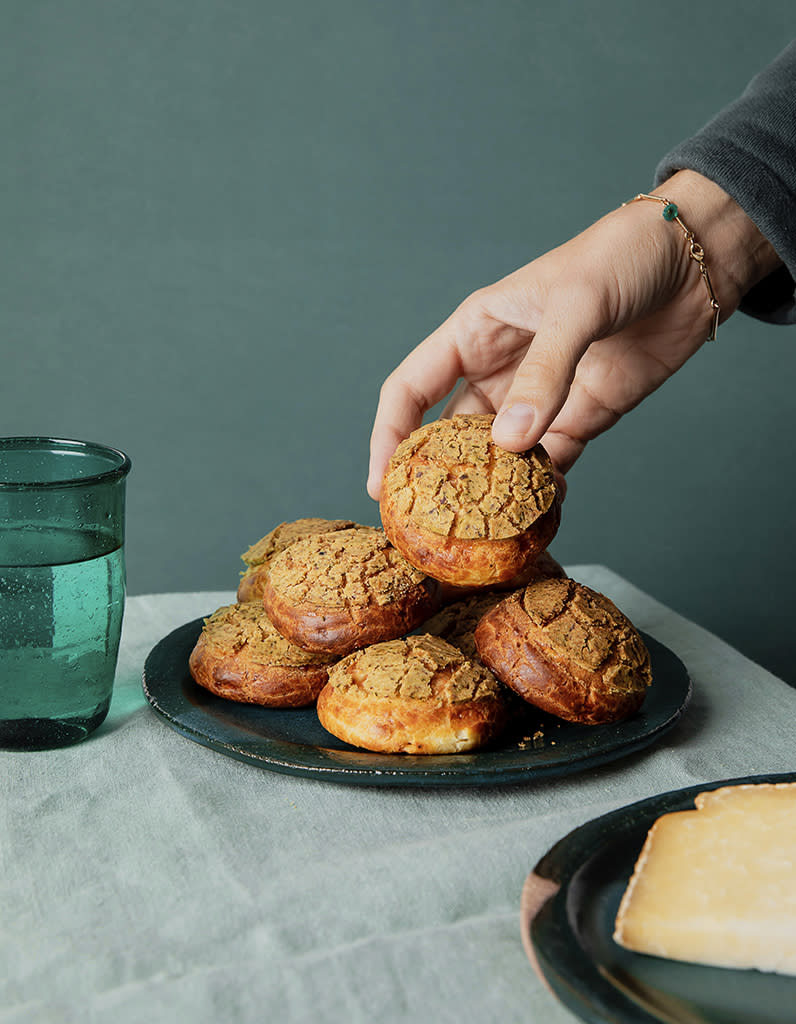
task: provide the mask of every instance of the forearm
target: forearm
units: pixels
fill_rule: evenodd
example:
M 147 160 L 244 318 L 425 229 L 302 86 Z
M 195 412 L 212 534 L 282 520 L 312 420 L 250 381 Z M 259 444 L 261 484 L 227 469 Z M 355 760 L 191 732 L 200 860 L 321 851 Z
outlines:
M 659 190 L 679 170 L 695 171 L 718 185 L 747 215 L 780 258 L 772 273 L 760 279 L 758 287 L 744 292 L 740 309 L 773 322 L 796 322 L 796 297 L 793 292 L 796 275 L 796 79 L 796 45 L 795 41 L 789 45 L 770 66 L 755 77 L 742 95 L 718 114 L 697 133 L 674 148 L 659 164 L 655 177 Z M 708 240 L 699 239 L 709 254 Z

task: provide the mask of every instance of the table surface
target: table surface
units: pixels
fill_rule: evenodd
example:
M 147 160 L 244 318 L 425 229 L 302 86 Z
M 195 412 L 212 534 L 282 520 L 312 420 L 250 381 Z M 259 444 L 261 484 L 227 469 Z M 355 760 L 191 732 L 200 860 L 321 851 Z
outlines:
M 174 730 L 152 711 L 142 693 L 141 672 L 147 653 L 170 630 L 235 599 L 227 592 L 147 595 L 128 598 L 114 697 L 108 719 L 87 742 L 61 751 L 0 752 L 0 778 L 4 793 L 0 815 L 0 1022 L 256 1022 L 480 1021 L 570 1023 L 575 1019 L 549 992 L 525 958 L 519 927 L 520 894 L 526 877 L 541 856 L 567 832 L 602 813 L 657 793 L 723 778 L 793 770 L 796 745 L 796 690 L 602 566 L 569 566 L 570 575 L 610 596 L 635 624 L 673 650 L 685 663 L 695 687 L 690 707 L 676 726 L 649 749 L 581 774 L 504 786 L 455 789 L 358 787 L 270 772 L 196 744 Z

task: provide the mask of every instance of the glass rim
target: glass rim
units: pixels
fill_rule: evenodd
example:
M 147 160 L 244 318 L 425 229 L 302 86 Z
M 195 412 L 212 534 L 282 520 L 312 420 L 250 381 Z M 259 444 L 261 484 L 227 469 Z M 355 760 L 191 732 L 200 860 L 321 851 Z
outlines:
M 4 481 L 0 476 L 0 491 L 17 491 L 89 486 L 123 479 L 130 471 L 132 463 L 128 455 L 120 450 L 98 442 L 40 436 L 14 436 L 12 437 L 0 437 L 0 455 L 5 451 L 30 449 L 31 451 L 52 452 L 81 451 L 106 457 L 117 463 L 107 469 L 84 476 L 50 480 Z

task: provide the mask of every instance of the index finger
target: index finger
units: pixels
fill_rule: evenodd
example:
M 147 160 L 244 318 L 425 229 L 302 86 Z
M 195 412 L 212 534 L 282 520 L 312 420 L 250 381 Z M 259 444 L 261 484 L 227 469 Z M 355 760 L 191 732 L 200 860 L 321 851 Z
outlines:
M 449 319 L 415 348 L 387 378 L 382 386 L 370 440 L 370 460 L 367 491 L 374 500 L 379 500 L 382 480 L 387 464 L 397 445 L 421 424 L 424 413 L 448 394 L 456 384 L 462 372 L 461 361 Z

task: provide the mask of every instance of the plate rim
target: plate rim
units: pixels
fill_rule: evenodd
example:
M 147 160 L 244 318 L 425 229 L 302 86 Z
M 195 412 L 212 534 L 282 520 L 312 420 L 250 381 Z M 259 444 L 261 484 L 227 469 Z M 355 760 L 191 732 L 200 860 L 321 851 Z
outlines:
M 691 808 L 697 794 L 726 786 L 796 781 L 796 771 L 779 771 L 712 780 L 666 791 L 637 800 L 589 820 L 565 834 L 540 858 L 525 880 L 522 891 L 520 918 L 521 939 L 528 958 L 551 992 L 575 1015 L 589 1024 L 665 1024 L 668 1018 L 653 1014 L 627 996 L 601 972 L 585 950 L 571 921 L 568 899 L 572 882 L 619 832 L 628 832 L 643 826 L 647 829 L 663 813 Z M 551 933 L 564 952 L 552 954 L 544 945 Z
M 473 786 L 514 784 L 528 780 L 562 776 L 615 761 L 644 749 L 675 726 L 690 704 L 693 692 L 693 683 L 686 665 L 677 654 L 651 634 L 639 631 L 652 648 L 653 660 L 658 647 L 678 670 L 682 700 L 641 735 L 633 736 L 626 742 L 613 742 L 595 752 L 584 743 L 583 756 L 574 758 L 565 763 L 553 762 L 546 764 L 482 764 L 470 769 L 464 758 L 491 753 L 487 750 L 466 755 L 387 755 L 350 748 L 350 754 L 361 755 L 379 764 L 310 764 L 273 754 L 265 756 L 250 749 L 248 744 L 235 744 L 214 737 L 191 726 L 164 707 L 152 686 L 153 664 L 177 643 L 194 643 L 207 614 L 181 624 L 162 637 L 151 649 L 145 659 L 142 675 L 143 692 L 149 705 L 169 726 L 196 743 L 264 769 L 291 775 L 352 784 L 383 786 L 435 785 L 442 786 Z M 323 749 L 314 744 L 305 744 L 320 756 Z M 269 742 L 266 736 L 257 743 Z M 447 759 L 451 765 L 439 764 Z

